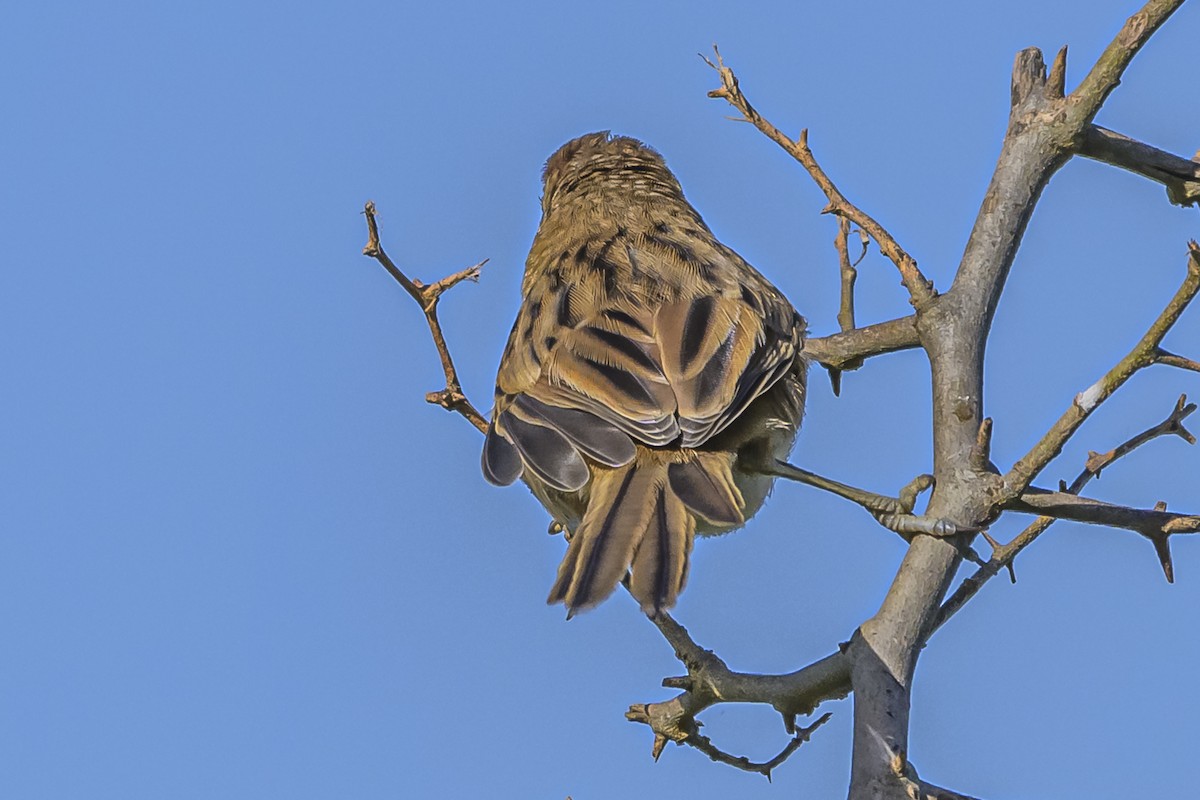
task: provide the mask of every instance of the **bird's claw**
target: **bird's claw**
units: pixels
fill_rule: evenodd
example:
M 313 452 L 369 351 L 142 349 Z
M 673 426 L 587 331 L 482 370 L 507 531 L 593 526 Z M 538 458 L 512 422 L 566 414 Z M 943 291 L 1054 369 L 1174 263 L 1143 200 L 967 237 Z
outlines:
M 936 484 L 933 476 L 929 474 L 920 474 L 900 490 L 898 501 L 903 514 L 911 514 L 915 506 L 917 498 Z
M 978 532 L 978 528 L 961 526 L 948 519 L 908 513 L 873 513 L 879 523 L 888 529 L 906 538 L 921 534 L 939 537 L 949 537 L 961 533 Z
M 891 497 L 864 492 L 863 505 L 883 523 L 882 517 L 912 517 L 916 502 L 919 495 L 933 486 L 934 482 L 933 475 L 923 474 L 916 477 L 901 489 L 898 497 Z M 890 524 L 884 522 L 885 526 L 895 530 Z

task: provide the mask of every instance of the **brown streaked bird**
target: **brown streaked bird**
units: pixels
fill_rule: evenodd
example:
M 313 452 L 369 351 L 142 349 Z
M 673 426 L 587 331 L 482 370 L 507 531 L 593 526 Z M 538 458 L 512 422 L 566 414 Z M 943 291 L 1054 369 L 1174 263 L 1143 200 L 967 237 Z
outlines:
M 742 526 L 762 505 L 774 480 L 753 467 L 788 456 L 804 409 L 806 364 L 800 356 L 806 322 L 776 288 L 732 250 L 719 242 L 687 199 L 660 155 L 635 139 L 598 132 L 569 141 L 548 160 L 543 177 L 542 219 L 526 264 L 521 305 L 498 371 L 494 409 L 481 460 L 488 481 L 505 486 L 524 476 L 533 493 L 570 535 L 570 543 L 547 602 L 565 604 L 570 615 L 603 601 L 631 569 L 630 590 L 647 614 L 671 607 L 685 584 L 694 535 L 722 533 Z

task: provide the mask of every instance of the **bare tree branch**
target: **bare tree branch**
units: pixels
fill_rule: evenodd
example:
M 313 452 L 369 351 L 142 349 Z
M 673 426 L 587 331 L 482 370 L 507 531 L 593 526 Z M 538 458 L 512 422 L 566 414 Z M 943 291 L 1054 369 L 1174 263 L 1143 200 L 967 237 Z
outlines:
M 1074 521 L 1132 530 L 1148 536 L 1158 534 L 1189 533 L 1200 531 L 1200 516 L 1194 515 L 1169 513 L 1162 509 L 1154 510 L 1139 509 L 1080 496 L 1070 493 L 1032 489 L 1027 491 L 1009 505 L 1010 509 L 1020 512 L 1040 514 L 1058 519 Z
M 674 649 L 676 657 L 687 668 L 688 674 L 682 677 L 664 679 L 663 686 L 685 690 L 668 701 L 631 705 L 625 718 L 649 726 L 654 734 L 653 757 L 657 759 L 668 741 L 691 744 L 698 734 L 697 714 L 714 704 L 726 702 L 744 702 L 770 705 L 782 714 L 788 734 L 796 734 L 795 716 L 811 714 L 823 701 L 845 697 L 850 691 L 848 662 L 840 651 L 794 672 L 782 675 L 763 675 L 734 672 L 714 653 L 701 647 L 691 638 L 686 629 L 663 611 L 650 619 Z
M 853 221 L 878 244 L 882 253 L 897 266 L 914 307 L 919 310 L 936 296 L 932 283 L 925 278 L 918 268 L 916 262 L 884 227 L 844 197 L 818 164 L 807 142 L 807 130 L 802 130 L 798 139 L 792 140 L 757 112 L 744 95 L 732 70 L 725 65 L 718 50 L 714 45 L 715 63 L 708 59 L 703 59 L 720 75 L 721 87 L 708 93 L 708 97 L 724 99 L 740 112 L 743 120 L 752 124 L 796 159 L 810 175 L 829 200 L 825 211 Z
M 1173 566 L 1169 546 L 1169 536 L 1200 531 L 1200 516 L 1168 513 L 1165 502 L 1158 502 L 1153 510 L 1136 509 L 1075 496 L 1064 492 L 1027 492 L 1011 505 L 1014 510 L 1040 514 L 1049 517 L 1133 530 L 1150 540 L 1154 546 L 1167 581 L 1174 582 Z
M 460 414 L 482 433 L 487 430 L 487 421 L 463 394 L 456 370 L 437 316 L 437 305 L 443 293 L 464 280 L 477 281 L 482 267 L 486 260 L 430 285 L 409 278 L 394 264 L 381 245 L 374 201 L 367 201 L 363 212 L 367 220 L 369 237 L 362 254 L 375 258 L 420 306 L 424 314 L 436 349 L 440 357 L 446 380 L 446 388 L 426 394 L 426 401 Z
M 1113 165 L 1165 185 L 1170 203 L 1182 206 L 1193 206 L 1200 200 L 1200 161 L 1186 159 L 1163 151 L 1120 134 L 1095 125 L 1090 125 L 1086 129 L 1079 151 L 1080 155 Z
M 1066 55 L 1062 51 L 1048 77 L 1041 53 L 1033 48 L 1018 53 L 1013 70 L 1011 112 L 1001 152 L 950 291 L 921 309 L 916 322 L 931 363 L 933 390 L 934 472 L 937 484 L 926 514 L 981 525 L 992 514 L 995 474 L 977 469 L 983 396 L 983 369 L 987 335 L 1009 271 L 1033 210 L 1051 176 L 1069 159 L 1088 124 L 1138 48 L 1177 4 L 1153 0 L 1120 31 L 1082 87 L 1068 99 L 1061 96 Z M 855 698 L 851 798 L 903 798 L 909 793 L 885 767 L 894 753 L 907 751 L 912 678 L 920 651 L 937 621 L 942 599 L 959 564 L 959 552 L 947 541 L 918 536 L 908 551 L 878 613 L 862 625 L 848 647 Z
M 1091 122 L 1110 93 L 1115 89 L 1128 65 L 1157 29 L 1183 4 L 1184 0 L 1150 0 L 1137 12 L 1128 19 L 1112 42 L 1105 49 L 1090 72 L 1070 96 L 1067 108 L 1072 127 L 1083 126 Z
M 934 630 L 939 628 L 977 594 L 984 584 L 1001 571 L 1007 568 L 1014 583 L 1016 579 L 1011 567 L 1017 556 L 1056 521 L 1052 516 L 1041 516 L 1005 545 L 993 542 L 994 551 L 990 560 L 965 580 L 941 606 Z M 1184 425 L 1184 420 L 1196 410 L 1196 404 L 1187 402 L 1186 395 L 1181 395 L 1171 413 L 1161 422 L 1132 437 L 1116 447 L 1104 453 L 1091 452 L 1084 468 L 1069 486 L 1064 486 L 1062 490 L 1076 495 L 1094 478 L 1098 477 L 1105 468 L 1142 445 L 1162 436 L 1175 435 L 1189 444 L 1195 444 L 1196 439 Z M 1169 558 L 1163 565 L 1169 581 L 1173 580 L 1173 570 Z
M 915 315 L 905 317 L 822 337 L 810 338 L 805 341 L 802 353 L 805 357 L 832 369 L 846 370 L 854 368 L 854 364 L 866 358 L 920 347 Z
M 1161 364 L 1195 372 L 1200 372 L 1200 362 L 1181 356 L 1174 354 L 1160 348 L 1156 351 L 1155 362 Z
M 839 258 L 840 286 L 840 302 L 837 317 L 841 331 L 845 332 L 855 329 L 855 315 L 854 292 L 857 275 L 856 264 L 850 260 L 848 240 L 851 228 L 850 221 L 844 217 L 838 217 L 838 229 L 835 239 L 835 245 Z
M 794 736 L 776 756 L 765 762 L 758 763 L 750 761 L 746 756 L 734 756 L 717 748 L 708 737 L 700 733 L 698 728 L 678 744 L 684 744 L 695 748 L 706 755 L 712 760 L 745 771 L 764 775 L 770 782 L 773 770 L 782 764 L 803 744 L 809 740 L 814 732 L 832 717 L 832 713 L 825 713 L 812 724 L 796 731 Z

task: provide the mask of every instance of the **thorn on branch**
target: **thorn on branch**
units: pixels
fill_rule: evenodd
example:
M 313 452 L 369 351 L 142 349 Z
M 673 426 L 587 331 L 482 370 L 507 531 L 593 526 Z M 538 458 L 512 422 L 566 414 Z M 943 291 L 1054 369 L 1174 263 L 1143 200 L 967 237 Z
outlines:
M 1165 577 L 1168 583 L 1174 584 L 1174 569 L 1170 547 L 1169 532 L 1147 535 L 1154 548 Z M 1167 502 L 1160 501 L 1154 505 L 1156 511 L 1163 512 L 1167 511 Z
M 835 397 L 840 396 L 841 382 L 843 372 L 842 368 L 837 367 L 827 366 L 826 368 L 829 376 L 832 391 Z M 856 360 L 861 362 L 861 359 Z
M 1172 413 L 1164 423 L 1165 432 L 1178 436 L 1190 445 L 1196 445 L 1196 437 L 1184 426 L 1183 421 L 1197 410 L 1197 403 L 1187 403 L 1187 394 L 1181 394 Z
M 628 721 L 648 725 L 654 733 L 654 740 L 652 746 L 652 756 L 656 762 L 668 741 L 682 742 L 691 737 L 699 735 L 699 723 L 690 714 L 680 713 L 678 698 L 674 700 L 661 703 L 637 704 L 631 705 L 624 715 Z
M 652 746 L 652 758 L 657 763 L 668 741 L 667 737 L 657 734 L 655 734 Z
M 861 249 L 859 254 L 852 263 L 852 266 L 856 267 L 860 264 L 867 254 L 869 247 L 869 237 L 865 231 L 860 228 L 857 228 L 853 231 L 859 236 Z
M 1001 546 L 997 540 L 986 531 L 982 531 L 981 535 L 992 549 L 994 553 L 1000 550 Z
M 1111 450 L 1103 454 L 1089 449 L 1087 459 L 1085 463 L 1085 469 L 1092 473 L 1096 479 L 1100 479 L 1102 469 L 1115 458 L 1115 451 Z M 1065 482 L 1060 481 L 1060 485 L 1065 487 Z M 1060 491 L 1065 491 L 1065 488 L 1061 488 Z

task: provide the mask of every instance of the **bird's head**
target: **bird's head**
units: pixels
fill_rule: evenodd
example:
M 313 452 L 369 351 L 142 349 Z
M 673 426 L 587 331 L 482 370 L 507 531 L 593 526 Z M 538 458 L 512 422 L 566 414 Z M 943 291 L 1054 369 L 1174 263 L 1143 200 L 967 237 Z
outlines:
M 660 154 L 636 139 L 601 131 L 581 136 L 566 143 L 548 159 L 543 175 L 542 209 L 544 218 L 557 209 L 588 196 L 603 195 L 628 198 L 635 201 L 669 197 L 683 199 L 682 189 Z

